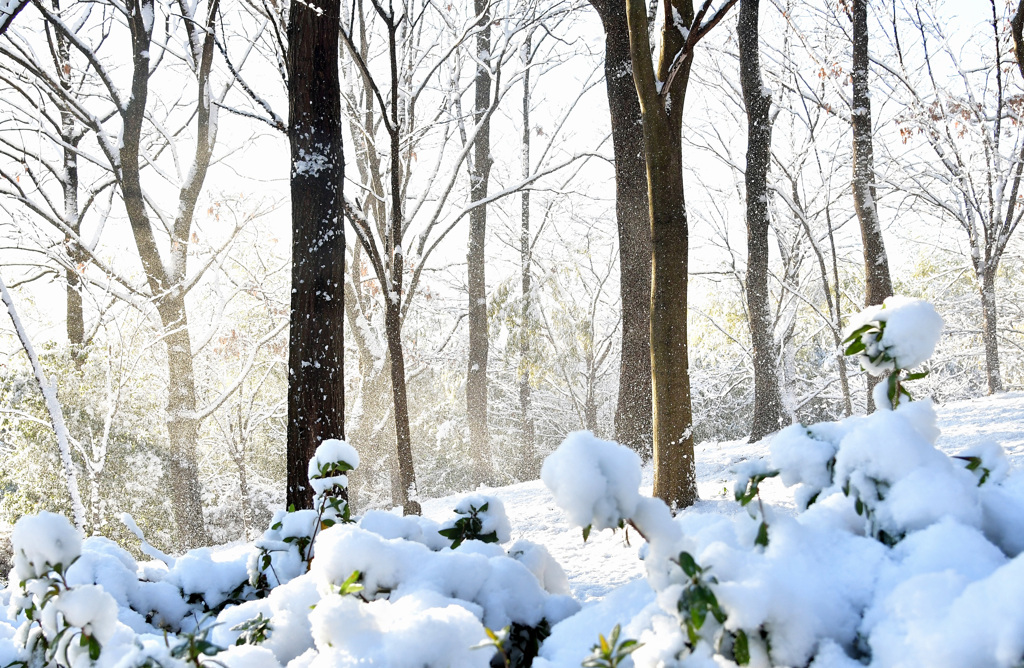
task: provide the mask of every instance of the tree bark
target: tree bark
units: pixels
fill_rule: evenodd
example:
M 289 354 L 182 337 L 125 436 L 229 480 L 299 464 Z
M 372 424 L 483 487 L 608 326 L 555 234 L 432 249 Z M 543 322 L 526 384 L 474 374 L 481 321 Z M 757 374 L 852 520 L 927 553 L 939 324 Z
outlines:
M 873 133 L 870 98 L 869 77 L 869 37 L 867 21 L 867 0 L 852 0 L 853 45 L 852 86 L 853 175 L 852 186 L 856 213 L 860 224 L 864 250 L 866 296 L 865 306 L 881 304 L 885 298 L 892 296 L 892 286 L 887 258 L 878 215 L 873 160 Z
M 652 253 L 652 271 L 650 309 L 650 339 L 653 403 L 654 494 L 674 509 L 690 506 L 697 500 L 688 358 L 687 322 L 688 252 L 688 225 L 683 191 L 681 124 L 694 46 L 701 37 L 714 26 L 735 2 L 727 1 L 703 24 L 703 12 L 695 16 L 692 0 L 673 0 L 664 2 L 664 23 L 657 73 L 650 59 L 647 15 L 643 0 L 626 0 L 633 77 L 640 103 L 643 125 L 645 162 L 647 174 Z
M 323 439 L 344 437 L 344 270 L 345 242 L 342 223 L 344 165 L 338 64 L 340 0 L 326 0 L 316 4 L 292 3 L 287 30 L 288 43 L 289 135 L 291 154 L 292 256 L 287 445 L 287 503 L 298 508 L 312 508 L 313 493 L 308 484 L 308 462 Z
M 64 177 L 63 181 L 64 223 L 79 237 L 81 226 L 78 196 L 79 192 L 78 147 L 82 136 L 76 131 L 75 118 L 67 102 L 63 99 L 59 101 L 61 122 L 60 137 L 63 148 Z M 85 252 L 74 239 L 66 238 L 69 266 L 65 271 L 66 287 L 66 331 L 69 345 L 76 365 L 80 368 L 84 360 L 81 355 L 85 334 L 81 279 L 79 269 L 87 261 Z M 53 47 L 54 62 L 61 88 L 69 95 L 72 89 L 70 47 L 68 36 L 56 29 L 53 34 Z M 52 6 L 55 12 L 60 12 L 60 0 L 53 0 Z
M 636 89 L 630 75 L 632 69 L 628 26 L 625 20 L 625 0 L 590 0 L 601 19 L 605 30 L 605 78 L 611 120 L 616 188 L 616 215 L 619 241 L 620 289 L 622 324 L 619 388 L 615 417 L 615 439 L 646 457 L 650 455 L 652 432 L 652 395 L 650 337 L 651 228 L 648 207 L 646 166 L 644 161 L 642 116 Z
M 521 457 L 528 461 L 533 461 L 535 445 L 535 425 L 531 415 L 530 355 L 531 351 L 531 314 L 533 302 L 532 289 L 532 254 L 530 220 L 530 189 L 524 189 L 521 193 L 520 261 L 522 302 L 521 307 L 519 388 L 520 418 L 520 439 Z M 523 124 L 522 133 L 522 175 L 524 180 L 528 178 L 531 172 L 530 96 L 531 92 L 529 67 L 524 71 L 523 84 L 522 113 Z M 526 54 L 532 54 L 532 34 L 527 36 L 523 49 Z
M 385 312 L 385 328 L 390 359 L 396 434 L 399 487 L 397 497 L 393 501 L 403 506 L 403 515 L 421 515 L 421 506 L 415 498 L 416 486 L 411 443 L 411 434 L 409 418 L 404 360 L 404 351 L 401 339 L 401 320 L 400 305 L 389 302 Z
M 981 288 L 980 292 L 983 314 L 983 340 L 985 353 L 987 388 L 990 395 L 1003 391 L 998 350 L 996 296 L 995 287 L 996 269 L 994 261 L 991 266 L 986 265 L 981 274 Z
M 851 76 L 853 89 L 852 98 L 853 170 L 852 188 L 855 208 L 861 230 L 865 270 L 865 306 L 880 304 L 893 293 L 887 258 L 878 215 L 873 160 L 873 133 L 870 100 L 869 75 L 869 35 L 867 21 L 867 0 L 852 0 L 852 35 L 853 59 Z M 879 381 L 873 376 L 867 375 L 867 410 L 870 414 L 874 409 L 872 388 Z
M 467 256 L 469 349 L 466 387 L 467 417 L 469 432 L 473 484 L 482 482 L 491 478 L 490 450 L 487 414 L 487 368 L 489 351 L 485 267 L 486 209 L 485 205 L 473 208 L 470 213 L 469 236 Z M 479 201 L 487 197 L 491 164 L 490 147 L 490 124 L 487 112 L 490 106 L 491 80 L 488 63 L 491 43 L 489 0 L 474 0 L 475 13 L 481 17 L 476 37 L 477 67 L 475 79 L 475 103 L 473 117 L 479 127 L 474 144 L 473 159 L 470 169 L 471 182 L 470 193 L 471 201 Z
M 758 22 L 759 0 L 741 0 L 737 29 L 740 69 L 740 79 L 748 121 L 748 139 L 745 176 L 747 240 L 748 259 L 745 285 L 752 345 L 754 381 L 754 411 L 751 428 L 750 442 L 755 442 L 776 431 L 786 423 L 786 416 L 776 371 L 777 355 L 772 326 L 768 286 L 769 228 L 767 173 L 770 164 L 772 127 L 770 118 L 771 94 L 763 88 L 759 62 L 759 31 Z

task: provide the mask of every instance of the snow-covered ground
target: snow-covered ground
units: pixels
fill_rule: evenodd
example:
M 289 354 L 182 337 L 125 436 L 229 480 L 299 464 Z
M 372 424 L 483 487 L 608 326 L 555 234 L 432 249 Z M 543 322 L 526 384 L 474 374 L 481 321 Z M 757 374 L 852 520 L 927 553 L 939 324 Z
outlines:
M 566 571 L 573 595 L 586 606 L 624 584 L 644 577 L 643 565 L 637 554 L 641 542 L 632 531 L 627 544 L 625 532 L 596 532 L 584 543 L 579 529 L 569 525 L 564 512 L 557 507 L 551 492 L 538 480 L 503 487 L 486 489 L 486 493 L 502 499 L 512 525 L 513 540 L 525 539 L 545 546 Z M 937 407 L 941 432 L 936 446 L 951 455 L 988 441 L 994 441 L 1003 447 L 1014 470 L 1024 470 L 1024 392 L 1014 392 L 971 400 L 952 402 Z M 698 487 L 701 500 L 692 511 L 699 512 L 732 513 L 746 512 L 732 498 L 736 464 L 768 456 L 768 442 L 729 441 L 721 443 L 703 443 L 696 446 Z M 793 508 L 792 494 L 776 478 L 762 483 L 761 496 L 765 501 L 784 508 Z M 461 496 L 427 500 L 423 505 L 424 515 L 438 521 L 448 518 Z M 653 477 L 652 466 L 644 466 L 643 493 L 650 495 Z
M 652 473 L 626 448 L 577 432 L 546 460 L 541 480 L 424 502 L 422 519 L 373 510 L 352 524 L 338 495 L 359 458 L 345 443 L 325 442 L 309 471 L 323 508 L 278 513 L 262 539 L 249 546 L 196 550 L 177 558 L 150 551 L 155 561 L 140 563 L 104 537 L 81 538 L 64 517 L 48 514 L 20 519 L 14 533 L 15 567 L 2 597 L 8 616 L 0 619 L 0 666 L 22 661 L 50 668 L 343 668 L 375 664 L 389 668 L 488 668 L 501 641 L 514 668 L 575 668 L 585 662 L 603 668 L 714 668 L 788 666 L 815 668 L 1021 666 L 1024 657 L 1024 394 L 1017 393 L 936 407 L 923 400 L 836 423 L 791 427 L 760 443 L 702 443 L 697 449 L 700 502 L 673 518 L 662 501 L 650 497 Z M 743 508 L 734 498 L 745 491 L 751 503 Z M 488 633 L 511 628 L 508 641 Z

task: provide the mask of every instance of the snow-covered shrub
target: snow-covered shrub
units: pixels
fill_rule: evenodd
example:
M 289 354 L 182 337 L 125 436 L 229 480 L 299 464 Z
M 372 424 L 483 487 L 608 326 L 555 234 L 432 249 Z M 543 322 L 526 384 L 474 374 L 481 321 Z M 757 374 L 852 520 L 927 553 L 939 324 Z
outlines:
M 248 564 L 249 584 L 264 592 L 289 581 L 308 571 L 314 554 L 314 540 L 320 531 L 337 523 L 351 523 L 350 509 L 347 499 L 348 479 L 346 473 L 359 467 L 359 456 L 355 449 L 346 442 L 336 439 L 326 439 L 316 450 L 308 465 L 308 479 L 314 492 L 314 508 L 301 510 L 290 509 L 278 511 L 272 517 L 270 527 L 256 543 L 256 549 L 250 556 Z
M 486 668 L 497 654 L 508 668 L 529 667 L 553 625 L 580 609 L 568 593 L 566 574 L 543 547 L 519 540 L 508 553 L 499 545 L 510 540 L 512 531 L 500 499 L 471 494 L 455 505 L 457 518 L 443 526 L 425 519 L 371 512 L 357 524 L 350 516 L 342 495 L 344 474 L 358 463 L 357 454 L 343 442 L 326 443 L 310 464 L 310 480 L 330 480 L 317 489 L 318 509 L 283 513 L 257 544 L 214 550 L 203 548 L 172 558 L 149 545 L 130 516 L 122 520 L 142 542 L 141 550 L 155 560 L 142 564 L 106 538 L 83 539 L 62 516 L 25 517 L 14 530 L 16 580 L 7 591 L 9 618 L 22 626 L 20 633 L 0 622 L 0 659 L 35 662 L 35 666 L 78 668 L 184 668 L 217 665 L 229 668 L 266 668 L 351 665 L 369 663 L 408 668 L 460 666 Z M 270 555 L 259 588 L 249 583 L 249 567 Z M 440 532 L 457 528 L 458 546 Z M 498 643 L 481 647 L 491 637 Z
M 903 382 L 926 377 L 927 371 L 908 374 L 908 370 L 923 364 L 933 353 L 941 335 L 943 321 L 931 304 L 922 300 L 892 295 L 880 305 L 866 308 L 851 319 L 844 341 L 846 355 L 856 355 L 863 369 L 876 377 L 889 372 L 886 384 L 876 386 L 873 397 L 877 406 L 892 409 L 897 407 L 902 397 L 912 401 L 912 396 L 903 386 Z
M 638 495 L 639 470 L 628 462 L 628 450 L 576 433 L 552 456 L 544 480 L 576 526 L 633 526 L 646 538 L 643 555 L 650 592 L 640 611 L 622 619 L 612 610 L 590 613 L 596 620 L 621 619 L 623 635 L 638 642 L 626 659 L 637 666 L 799 666 L 851 668 L 858 665 L 1019 666 L 1024 659 L 1024 539 L 1015 539 L 1024 529 L 1024 486 L 1019 475 L 1008 475 L 1005 456 L 994 443 L 951 457 L 936 449 L 936 415 L 930 400 L 913 401 L 902 383 L 913 378 L 903 371 L 925 362 L 942 326 L 929 305 L 897 299 L 861 318 L 851 353 L 865 356 L 872 371 L 892 370 L 896 388 L 875 414 L 829 423 L 790 427 L 771 437 L 769 459 L 742 465 L 734 496 L 750 513 L 723 514 L 696 507 L 673 519 L 664 503 Z M 795 510 L 761 502 L 760 487 L 774 476 L 795 490 Z M 589 655 L 578 654 L 593 665 L 609 665 L 612 647 L 606 640 Z M 561 654 L 559 627 L 554 628 L 551 651 L 541 650 L 542 663 Z
M 505 513 L 503 503 L 497 497 L 474 494 L 462 498 L 454 510 L 459 517 L 446 523 L 437 533 L 452 541 L 451 548 L 455 549 L 466 540 L 478 540 L 485 543 L 505 543 L 511 539 L 511 526 Z
M 23 517 L 15 526 L 11 537 L 14 549 L 13 590 L 7 616 L 11 619 L 22 619 L 16 638 L 17 643 L 25 648 L 30 661 L 37 664 L 48 663 L 69 667 L 85 665 L 99 658 L 102 650 L 114 634 L 118 613 L 117 603 L 103 588 L 95 585 L 70 586 L 66 573 L 81 555 L 82 538 L 64 516 L 46 512 L 38 515 Z

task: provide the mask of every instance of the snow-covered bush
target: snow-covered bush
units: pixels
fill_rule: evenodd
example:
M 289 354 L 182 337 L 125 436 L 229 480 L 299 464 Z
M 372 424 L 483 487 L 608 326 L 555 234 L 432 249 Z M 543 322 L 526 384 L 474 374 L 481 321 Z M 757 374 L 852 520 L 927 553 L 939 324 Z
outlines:
M 868 307 L 852 318 L 844 340 L 846 355 L 856 355 L 863 369 L 872 375 L 879 376 L 889 372 L 886 384 L 876 385 L 873 395 L 876 405 L 890 409 L 897 407 L 902 397 L 912 401 L 912 395 L 902 386 L 905 381 L 920 379 L 927 375 L 927 371 L 908 374 L 908 370 L 921 365 L 931 357 L 939 340 L 944 322 L 931 304 L 922 300 L 892 295 L 880 305 Z
M 256 542 L 256 549 L 250 556 L 248 565 L 249 585 L 265 591 L 289 581 L 308 571 L 314 555 L 314 540 L 320 531 L 340 522 L 345 523 L 351 522 L 350 511 L 347 496 L 348 479 L 346 473 L 359 467 L 359 457 L 354 447 L 341 440 L 327 438 L 316 450 L 308 465 L 308 479 L 314 492 L 314 508 L 301 510 L 290 509 L 278 511 L 272 517 L 270 526 Z
M 876 413 L 832 423 L 788 427 L 771 438 L 769 458 L 742 465 L 734 496 L 749 512 L 725 514 L 697 506 L 672 518 L 663 502 L 640 496 L 636 483 L 640 474 L 625 448 L 575 433 L 549 460 L 544 478 L 559 504 L 577 527 L 634 526 L 648 541 L 642 550 L 650 592 L 627 618 L 598 604 L 588 618 L 619 621 L 630 654 L 617 656 L 607 641 L 599 642 L 591 654 L 557 627 L 541 655 L 540 666 L 566 665 L 566 645 L 592 665 L 681 666 L 810 666 L 814 668 L 851 668 L 855 666 L 1019 666 L 1024 659 L 1024 540 L 1024 484 L 1007 470 L 1005 455 L 994 443 L 951 458 L 934 447 L 939 433 L 931 401 L 913 401 L 901 383 L 914 379 L 904 371 L 924 363 L 938 338 L 941 322 L 927 303 L 894 299 L 865 315 L 853 329 L 850 354 L 860 354 L 871 372 L 892 371 Z M 762 502 L 759 488 L 774 476 L 795 489 L 793 510 Z
M 142 542 L 142 551 L 156 560 L 141 564 L 106 538 L 92 537 L 84 540 L 63 516 L 48 514 L 24 517 L 14 529 L 15 566 L 7 593 L 9 619 L 19 630 L 0 621 L 0 665 L 23 661 L 35 667 L 185 668 L 211 664 L 232 668 L 329 667 L 370 663 L 390 666 L 487 668 L 495 656 L 512 668 L 529 666 L 553 626 L 580 609 L 568 593 L 566 574 L 543 547 L 519 540 L 508 552 L 500 545 L 511 540 L 511 527 L 499 498 L 473 494 L 455 504 L 456 518 L 444 524 L 374 511 L 355 522 L 344 499 L 345 473 L 359 464 L 355 450 L 341 441 L 327 441 L 318 449 L 309 469 L 318 508 L 280 513 L 272 526 L 256 544 L 218 550 L 198 549 L 174 558 L 150 546 L 128 515 L 122 521 Z

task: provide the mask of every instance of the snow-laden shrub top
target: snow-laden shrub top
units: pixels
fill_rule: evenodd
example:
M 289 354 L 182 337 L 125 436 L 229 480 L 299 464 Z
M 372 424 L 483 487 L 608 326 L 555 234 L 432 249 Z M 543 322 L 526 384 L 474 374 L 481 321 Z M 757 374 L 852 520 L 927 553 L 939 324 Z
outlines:
M 664 524 L 668 510 L 659 500 L 640 497 L 633 515 L 623 512 L 617 517 L 646 536 L 645 559 L 649 589 L 586 609 L 572 624 L 556 627 L 535 666 L 611 665 L 612 659 L 640 667 L 807 666 L 814 668 L 853 668 L 859 666 L 1020 666 L 1024 657 L 1024 486 L 1019 473 L 1007 475 L 1005 454 L 994 443 L 950 457 L 936 449 L 936 413 L 930 401 L 914 401 L 899 384 L 913 378 L 902 371 L 926 362 L 941 331 L 941 322 L 927 303 L 896 299 L 859 317 L 851 353 L 870 357 L 871 371 L 893 370 L 897 398 L 870 416 L 808 426 L 794 425 L 771 437 L 769 458 L 740 465 L 736 497 L 748 513 L 721 513 L 718 506 L 696 506 Z M 634 498 L 624 488 L 638 478 L 638 469 L 586 467 L 582 437 L 575 435 L 554 454 L 560 474 L 544 479 L 572 522 L 584 527 L 598 516 L 612 517 L 602 525 L 615 527 L 615 515 L 593 508 L 621 508 L 619 498 Z M 760 500 L 759 486 L 776 477 L 794 490 L 795 510 L 775 507 Z M 570 475 L 575 489 L 607 489 L 605 500 L 587 497 L 585 503 L 562 492 Z M 609 642 L 593 644 L 598 634 L 615 626 L 618 645 L 635 639 L 619 656 Z M 602 620 L 588 640 L 580 637 L 586 619 Z M 614 457 L 602 451 L 595 460 L 606 461 Z
M 624 519 L 634 516 L 640 497 L 638 490 L 641 481 L 640 460 L 636 453 L 613 442 L 598 439 L 588 432 L 575 432 L 568 435 L 559 448 L 546 459 L 541 469 L 541 478 L 572 523 L 581 527 L 593 527 L 600 530 L 621 526 Z
M 852 350 L 848 346 L 848 354 L 857 354 L 861 366 L 875 376 L 895 368 L 911 369 L 919 366 L 930 358 L 941 335 L 943 324 L 942 319 L 931 304 L 923 300 L 901 296 L 890 296 L 881 305 L 868 307 L 851 318 L 844 338 L 853 343 Z
M 56 568 L 58 572 L 72 563 L 81 554 L 82 538 L 78 532 L 64 516 L 44 511 L 36 516 L 24 516 L 16 523 L 11 538 L 14 547 L 12 580 L 19 581 L 44 577 Z
M 511 528 L 501 500 L 489 495 L 473 494 L 455 504 L 455 519 L 443 525 L 422 518 L 397 516 L 379 511 L 366 514 L 364 527 L 350 519 L 342 496 L 346 483 L 324 488 L 323 501 L 313 510 L 279 511 L 256 544 L 228 550 L 198 549 L 176 558 L 160 554 L 160 560 L 139 565 L 128 553 L 102 537 L 84 540 L 63 516 L 48 514 L 21 519 L 13 534 L 18 579 L 7 589 L 8 619 L 18 630 L 0 620 L 0 666 L 20 661 L 36 666 L 144 668 L 183 668 L 208 663 L 232 668 L 264 668 L 365 665 L 487 668 L 495 655 L 517 657 L 517 666 L 527 666 L 553 625 L 578 611 L 563 570 L 543 547 L 519 540 L 508 553 L 498 544 L 511 540 Z M 350 445 L 328 440 L 318 450 L 309 467 L 311 481 L 342 479 L 359 461 Z M 446 528 L 459 530 L 457 546 L 445 533 Z

